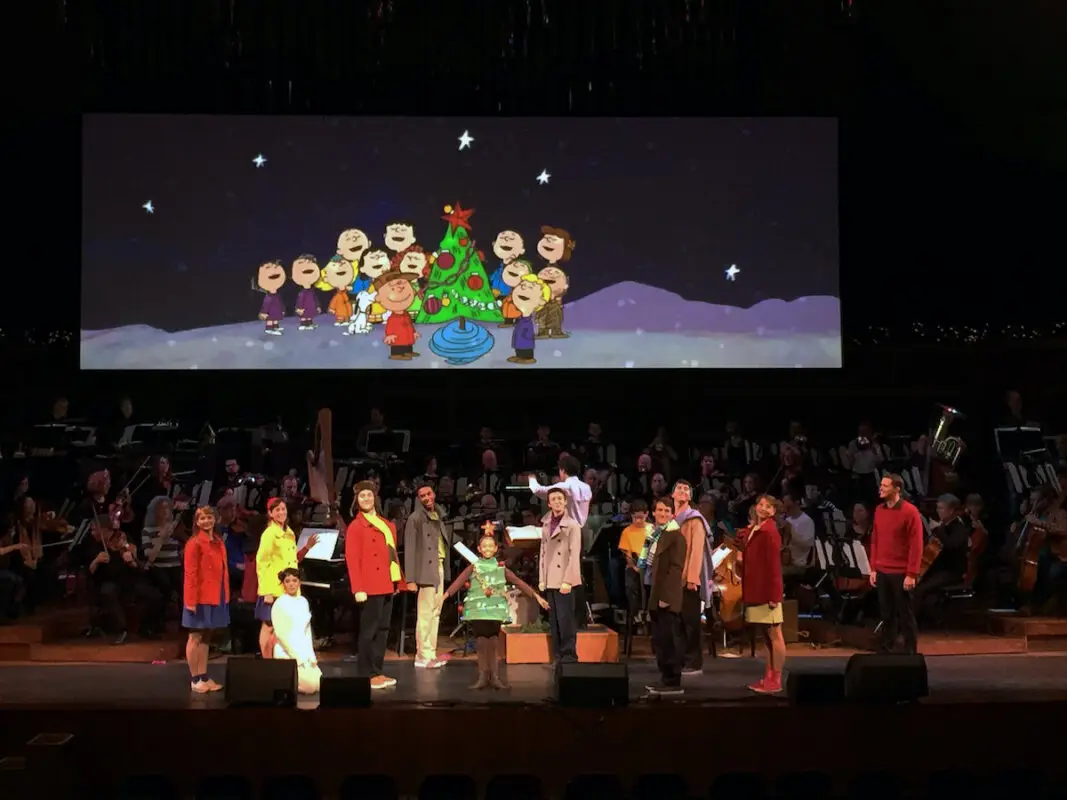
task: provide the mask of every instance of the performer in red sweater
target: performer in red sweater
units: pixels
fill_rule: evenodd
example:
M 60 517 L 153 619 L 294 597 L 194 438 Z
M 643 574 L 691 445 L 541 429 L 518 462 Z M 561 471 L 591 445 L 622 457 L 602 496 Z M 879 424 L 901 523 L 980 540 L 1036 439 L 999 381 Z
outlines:
M 900 475 L 890 474 L 882 478 L 879 487 L 879 496 L 884 502 L 875 509 L 870 548 L 870 583 L 876 588 L 883 623 L 881 648 L 885 653 L 894 651 L 898 630 L 903 636 L 904 653 L 917 653 L 917 624 L 908 593 L 915 587 L 920 568 L 924 544 L 922 520 L 916 507 L 901 497 L 903 482 Z
M 754 507 L 757 521 L 743 541 L 743 551 L 737 555 L 743 567 L 742 592 L 746 622 L 761 629 L 768 654 L 764 677 L 759 681 L 748 686 L 752 691 L 764 694 L 779 693 L 782 689 L 782 673 L 786 656 L 786 646 L 782 629 L 783 615 L 782 539 L 775 521 L 779 506 L 776 499 L 768 495 L 762 495 Z
M 414 351 L 414 343 L 421 335 L 416 331 L 408 310 L 416 300 L 415 291 L 409 276 L 394 270 L 381 276 L 373 284 L 377 301 L 390 315 L 384 327 L 385 336 L 384 341 L 390 348 L 390 360 L 410 360 L 421 355 Z
M 357 659 L 357 674 L 371 678 L 371 689 L 385 689 L 396 685 L 396 680 L 383 674 L 386 643 L 390 627 L 393 595 L 406 586 L 397 553 L 397 534 L 394 524 L 378 514 L 378 500 L 374 485 L 369 481 L 360 481 L 354 488 L 359 512 L 347 528 L 345 540 L 345 551 L 351 589 L 359 609 L 359 627 Z

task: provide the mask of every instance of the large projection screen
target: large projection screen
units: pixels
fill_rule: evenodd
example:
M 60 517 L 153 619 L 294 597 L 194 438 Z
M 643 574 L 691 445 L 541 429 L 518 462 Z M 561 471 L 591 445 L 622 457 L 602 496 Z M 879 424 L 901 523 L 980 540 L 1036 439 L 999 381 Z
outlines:
M 83 120 L 82 368 L 87 370 L 160 369 L 410 369 L 824 368 L 841 366 L 838 234 L 837 121 L 823 118 L 384 118 L 128 115 L 92 115 Z

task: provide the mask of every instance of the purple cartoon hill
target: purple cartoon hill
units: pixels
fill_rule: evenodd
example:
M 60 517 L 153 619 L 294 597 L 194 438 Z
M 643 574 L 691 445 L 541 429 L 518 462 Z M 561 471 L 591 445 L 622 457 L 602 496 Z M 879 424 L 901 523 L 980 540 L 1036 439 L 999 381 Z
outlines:
M 489 326 L 493 348 L 482 358 L 461 366 L 451 366 L 428 350 L 410 362 L 389 361 L 380 326 L 365 336 L 342 336 L 342 329 L 324 322 L 316 330 L 298 331 L 295 319 L 287 319 L 283 336 L 265 336 L 259 320 L 171 333 L 144 325 L 81 333 L 81 362 L 83 369 L 411 369 L 676 368 L 773 368 L 780 367 L 829 368 L 841 366 L 840 308 L 838 298 L 826 296 L 804 297 L 791 301 L 767 300 L 747 309 L 690 301 L 672 292 L 625 281 L 565 305 L 564 327 L 570 338 L 536 340 L 536 365 L 510 365 L 510 330 Z M 417 325 L 425 341 L 441 326 Z

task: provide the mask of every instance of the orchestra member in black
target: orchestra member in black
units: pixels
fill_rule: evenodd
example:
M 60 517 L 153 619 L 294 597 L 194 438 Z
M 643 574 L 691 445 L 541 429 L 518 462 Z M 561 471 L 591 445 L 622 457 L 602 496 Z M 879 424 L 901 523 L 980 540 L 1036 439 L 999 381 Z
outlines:
M 918 581 L 911 593 L 912 602 L 916 617 L 920 623 L 929 613 L 930 602 L 936 594 L 947 587 L 962 585 L 967 568 L 967 558 L 971 528 L 964 515 L 964 509 L 959 499 L 953 494 L 944 494 L 938 498 L 936 507 L 939 524 L 931 535 L 941 543 L 942 549 L 923 576 Z

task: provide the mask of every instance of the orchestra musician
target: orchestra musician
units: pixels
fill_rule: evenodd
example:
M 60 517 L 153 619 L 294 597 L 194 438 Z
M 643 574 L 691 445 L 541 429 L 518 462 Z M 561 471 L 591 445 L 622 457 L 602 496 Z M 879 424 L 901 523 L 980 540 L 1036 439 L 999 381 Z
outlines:
M 1041 484 L 1033 493 L 1032 510 L 1025 520 L 1033 530 L 1044 535 L 1045 543 L 1038 561 L 1038 576 L 1029 607 L 1045 613 L 1064 613 L 1064 601 L 1067 597 L 1067 497 L 1057 497 L 1056 487 L 1049 484 Z
M 182 546 L 187 538 L 183 532 L 177 530 L 178 520 L 174 515 L 171 499 L 164 495 L 158 495 L 149 502 L 145 515 L 145 522 L 141 537 L 142 552 L 144 557 L 144 566 L 149 580 L 160 592 L 165 599 L 177 597 L 182 588 Z
M 883 502 L 876 507 L 871 535 L 870 582 L 877 591 L 883 625 L 882 652 L 895 651 L 898 631 L 903 635 L 904 652 L 912 654 L 917 653 L 917 627 L 913 606 L 907 594 L 915 588 L 920 569 L 923 550 L 923 525 L 918 509 L 902 497 L 903 480 L 899 474 L 890 474 L 883 477 L 879 484 L 879 496 Z
M 763 678 L 747 687 L 752 691 L 763 694 L 773 694 L 782 691 L 782 676 L 786 655 L 786 648 L 782 627 L 784 618 L 782 605 L 784 594 L 782 570 L 782 539 L 775 521 L 780 502 L 765 493 L 759 497 L 755 505 L 756 523 L 744 538 L 744 550 L 737 556 L 743 572 L 742 588 L 746 623 L 760 628 L 767 648 L 768 658 Z
M 139 634 L 145 638 L 156 638 L 163 627 L 164 601 L 162 594 L 146 580 L 137 560 L 135 547 L 127 541 L 125 533 L 112 527 L 98 525 L 88 544 L 89 571 L 97 617 L 100 624 L 90 629 L 91 634 L 100 628 L 115 636 L 115 645 L 123 644 L 128 637 L 126 607 L 127 603 L 135 604 L 141 611 Z
M 931 535 L 941 543 L 941 550 L 917 583 L 912 592 L 912 603 L 917 619 L 923 617 L 929 600 L 934 593 L 949 586 L 958 585 L 963 582 L 967 568 L 967 559 L 971 527 L 964 516 L 960 500 L 953 494 L 943 494 L 937 500 L 936 511 L 939 523 Z

